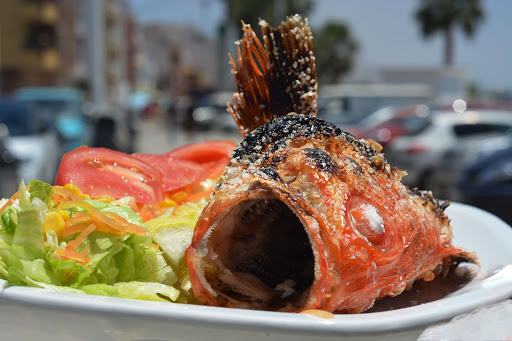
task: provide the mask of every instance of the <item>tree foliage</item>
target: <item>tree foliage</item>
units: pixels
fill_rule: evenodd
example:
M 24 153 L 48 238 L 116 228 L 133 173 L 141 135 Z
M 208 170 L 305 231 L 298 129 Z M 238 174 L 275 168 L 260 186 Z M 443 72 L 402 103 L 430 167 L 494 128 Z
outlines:
M 415 13 L 415 17 L 419 24 L 423 35 L 427 38 L 435 34 L 439 33 L 443 34 L 445 41 L 445 54 L 444 61 L 445 65 L 450 66 L 453 64 L 453 31 L 455 27 L 460 27 L 467 37 L 472 37 L 481 21 L 485 18 L 485 14 L 479 0 L 421 0 L 420 4 Z
M 341 22 L 327 22 L 314 36 L 314 51 L 316 58 L 316 70 L 320 85 L 321 84 L 336 83 L 352 69 L 356 53 L 358 49 L 358 44 L 353 37 L 349 26 Z
M 286 16 L 297 14 L 299 14 L 303 17 L 307 17 L 313 7 L 313 2 L 309 0 L 226 0 L 229 13 L 228 17 L 231 22 L 236 25 L 240 25 L 241 20 L 250 25 L 256 28 L 260 18 L 265 20 L 275 27 L 279 25 L 281 21 L 284 21 Z
M 313 32 L 314 39 L 313 44 L 315 50 L 316 62 L 316 71 L 321 84 L 336 82 L 350 71 L 354 63 L 355 53 L 357 52 L 358 46 L 352 35 L 349 26 L 341 22 L 328 22 L 317 31 Z M 263 19 L 276 28 L 289 15 L 299 14 L 305 19 L 313 8 L 313 0 L 226 0 L 226 4 L 228 8 L 228 16 L 230 24 L 238 28 L 242 20 L 253 27 L 258 36 L 260 30 L 256 28 L 260 19 Z

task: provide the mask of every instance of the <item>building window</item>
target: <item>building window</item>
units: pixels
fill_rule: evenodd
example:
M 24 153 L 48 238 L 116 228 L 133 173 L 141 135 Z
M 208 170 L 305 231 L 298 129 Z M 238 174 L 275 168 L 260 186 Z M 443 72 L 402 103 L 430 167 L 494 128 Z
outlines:
M 55 26 L 50 24 L 42 23 L 32 23 L 28 25 L 26 39 L 26 47 L 29 49 L 40 49 L 55 48 L 57 44 L 57 34 Z

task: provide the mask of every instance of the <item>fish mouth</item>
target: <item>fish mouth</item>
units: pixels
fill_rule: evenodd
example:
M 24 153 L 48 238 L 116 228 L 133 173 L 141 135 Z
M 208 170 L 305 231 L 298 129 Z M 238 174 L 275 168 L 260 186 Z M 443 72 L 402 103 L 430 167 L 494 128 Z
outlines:
M 290 206 L 267 191 L 259 191 L 256 195 L 252 195 L 233 204 L 226 214 L 221 217 L 210 231 L 206 244 L 207 251 L 204 259 L 206 263 L 204 277 L 216 296 L 249 308 L 263 308 L 271 310 L 296 309 L 304 304 L 315 277 L 315 258 L 308 233 L 302 220 Z

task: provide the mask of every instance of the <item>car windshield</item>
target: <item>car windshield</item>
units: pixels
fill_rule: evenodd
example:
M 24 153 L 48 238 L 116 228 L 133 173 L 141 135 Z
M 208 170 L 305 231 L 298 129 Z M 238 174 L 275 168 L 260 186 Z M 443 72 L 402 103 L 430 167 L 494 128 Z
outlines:
M 8 102 L 10 103 L 0 103 L 0 122 L 6 125 L 11 136 L 25 136 L 37 134 L 40 130 L 38 121 L 27 105 L 20 103 Z
M 49 128 L 54 128 L 57 116 L 67 115 L 68 116 L 79 115 L 80 111 L 79 103 L 75 102 L 60 100 L 38 100 L 36 101 L 28 101 L 31 105 L 33 110 L 38 113 L 44 125 L 45 125 Z
M 511 129 L 510 125 L 499 124 L 487 123 L 479 123 L 475 124 L 460 124 L 453 127 L 456 136 L 461 137 L 489 134 L 498 134 L 509 133 Z
M 391 120 L 391 123 L 403 127 L 404 131 L 404 135 L 411 135 L 418 134 L 430 125 L 430 118 L 425 117 L 412 116 L 414 117 L 400 118 Z

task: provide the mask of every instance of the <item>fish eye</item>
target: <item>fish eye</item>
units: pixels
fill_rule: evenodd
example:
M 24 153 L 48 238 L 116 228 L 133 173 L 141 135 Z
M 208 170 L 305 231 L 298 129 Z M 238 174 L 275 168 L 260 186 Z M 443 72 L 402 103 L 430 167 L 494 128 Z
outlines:
M 385 247 L 389 239 L 388 237 L 389 231 L 386 231 L 386 226 L 380 209 L 375 205 L 366 199 L 360 198 L 353 198 L 350 203 L 348 212 L 350 224 L 357 234 L 364 238 L 369 243 L 380 248 Z

